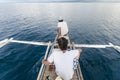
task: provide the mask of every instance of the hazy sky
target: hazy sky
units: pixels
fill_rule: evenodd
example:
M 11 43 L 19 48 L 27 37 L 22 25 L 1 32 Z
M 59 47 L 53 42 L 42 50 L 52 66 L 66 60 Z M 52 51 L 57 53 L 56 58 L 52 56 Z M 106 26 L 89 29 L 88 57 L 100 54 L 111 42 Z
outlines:
M 75 2 L 120 2 L 120 0 L 0 0 L 0 2 L 72 2 L 70 1 Z

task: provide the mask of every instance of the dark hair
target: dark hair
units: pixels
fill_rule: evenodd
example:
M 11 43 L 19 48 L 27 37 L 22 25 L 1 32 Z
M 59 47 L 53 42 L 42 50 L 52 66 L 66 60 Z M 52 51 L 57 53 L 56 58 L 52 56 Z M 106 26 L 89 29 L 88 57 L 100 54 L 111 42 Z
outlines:
M 58 20 L 58 22 L 63 22 L 63 18 L 62 20 Z
M 58 44 L 61 50 L 67 50 L 68 40 L 66 38 L 62 37 L 58 39 L 57 40 Z

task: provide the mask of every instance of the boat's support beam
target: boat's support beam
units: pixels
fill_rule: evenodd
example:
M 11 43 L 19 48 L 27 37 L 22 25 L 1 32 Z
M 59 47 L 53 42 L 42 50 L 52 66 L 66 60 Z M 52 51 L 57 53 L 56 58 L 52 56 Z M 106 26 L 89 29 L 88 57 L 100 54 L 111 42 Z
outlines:
M 11 39 L 5 39 L 1 41 L 0 42 L 0 48 L 1 48 L 10 42 L 13 38 L 9 38 Z
M 15 40 L 12 38 L 8 39 L 7 39 L 0 41 L 0 48 L 11 42 L 13 43 L 17 43 L 28 44 L 42 46 L 48 46 L 49 43 L 47 42 L 41 42 L 27 41 Z M 119 53 L 120 51 L 120 46 L 112 45 L 114 44 L 110 43 L 107 45 L 103 45 L 93 44 L 95 45 L 91 44 L 74 44 L 75 47 L 80 48 L 107 48 L 111 47 L 118 51 Z M 51 46 L 55 43 L 50 43 L 50 47 Z M 70 46 L 72 46 L 72 44 L 67 45 Z M 57 45 L 56 43 L 55 45 Z
M 41 46 L 48 46 L 49 43 L 41 42 L 28 41 L 24 41 L 16 40 L 10 40 L 10 42 L 17 43 L 28 44 Z M 51 45 L 51 44 L 50 43 L 50 45 Z

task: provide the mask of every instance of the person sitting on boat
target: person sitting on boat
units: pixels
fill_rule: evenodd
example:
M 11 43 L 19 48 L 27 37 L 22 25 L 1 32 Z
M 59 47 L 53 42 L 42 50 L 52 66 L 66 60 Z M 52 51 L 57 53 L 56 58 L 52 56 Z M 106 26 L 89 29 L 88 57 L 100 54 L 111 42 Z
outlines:
M 57 28 L 58 26 L 57 30 L 58 34 L 58 38 L 61 36 L 67 36 L 68 32 L 68 26 L 66 21 L 65 21 L 60 17 L 58 21 L 58 25 Z
M 55 71 L 57 75 L 63 78 L 63 80 L 71 80 L 73 76 L 74 71 L 73 68 L 74 67 L 73 63 L 74 59 L 79 59 L 80 53 L 82 50 L 81 49 L 79 50 L 75 49 L 77 50 L 67 50 L 68 44 L 68 40 L 66 38 L 62 37 L 57 40 L 59 49 L 55 50 L 53 50 L 52 54 L 49 56 L 47 60 L 43 60 L 42 63 L 46 65 L 50 65 L 50 64 L 54 63 L 56 70 Z

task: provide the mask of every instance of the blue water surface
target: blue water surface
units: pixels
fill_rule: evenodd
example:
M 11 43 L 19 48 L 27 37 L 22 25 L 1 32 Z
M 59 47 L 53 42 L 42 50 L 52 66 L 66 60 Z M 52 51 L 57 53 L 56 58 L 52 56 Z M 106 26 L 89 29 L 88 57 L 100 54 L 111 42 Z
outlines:
M 116 45 L 120 45 L 120 3 L 0 3 L 0 40 L 6 39 L 7 38 L 11 38 L 11 37 L 18 40 L 39 41 L 45 42 L 52 41 L 53 41 L 57 33 L 56 31 L 57 27 L 57 21 L 59 17 L 60 16 L 61 16 L 67 21 L 69 28 L 69 33 L 71 41 L 76 43 L 85 44 L 107 44 L 111 42 Z M 1 48 L 0 49 L 0 80 L 36 80 L 41 64 L 41 59 L 42 61 L 46 48 L 46 47 L 32 45 L 28 45 L 15 43 L 11 43 Z M 87 48 L 83 48 L 83 52 L 81 54 L 80 61 L 84 80 L 120 80 L 120 53 L 118 52 L 112 48 L 99 49 L 91 48 L 93 49 Z

